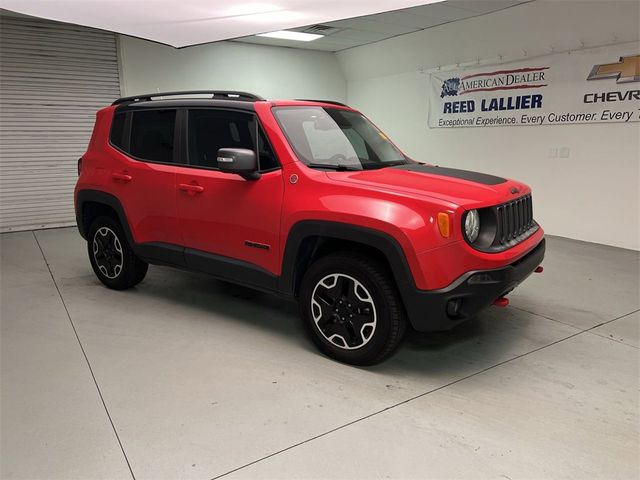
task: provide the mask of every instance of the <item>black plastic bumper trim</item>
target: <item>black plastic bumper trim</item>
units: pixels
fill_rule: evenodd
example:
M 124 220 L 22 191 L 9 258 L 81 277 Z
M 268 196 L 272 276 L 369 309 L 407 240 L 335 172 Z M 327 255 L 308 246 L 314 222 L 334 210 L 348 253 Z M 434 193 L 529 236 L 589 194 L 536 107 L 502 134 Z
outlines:
M 462 322 L 475 316 L 485 308 L 489 306 L 498 298 L 505 295 L 514 289 L 532 273 L 543 262 L 545 251 L 545 239 L 543 238 L 538 245 L 522 258 L 508 266 L 493 270 L 475 271 L 467 272 L 445 288 L 431 291 L 415 290 L 404 296 L 407 312 L 415 329 L 419 331 L 438 331 L 450 329 Z M 452 316 L 447 314 L 447 306 L 449 302 L 457 300 L 461 301 L 456 315 Z

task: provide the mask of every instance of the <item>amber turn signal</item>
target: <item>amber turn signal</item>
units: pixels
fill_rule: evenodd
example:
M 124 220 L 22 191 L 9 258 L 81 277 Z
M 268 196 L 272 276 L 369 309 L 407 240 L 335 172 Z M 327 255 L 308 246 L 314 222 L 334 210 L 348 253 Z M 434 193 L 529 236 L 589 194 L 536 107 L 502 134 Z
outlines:
M 437 216 L 438 227 L 440 232 L 441 236 L 445 238 L 449 238 L 450 234 L 450 224 L 449 215 L 443 212 L 439 212 Z

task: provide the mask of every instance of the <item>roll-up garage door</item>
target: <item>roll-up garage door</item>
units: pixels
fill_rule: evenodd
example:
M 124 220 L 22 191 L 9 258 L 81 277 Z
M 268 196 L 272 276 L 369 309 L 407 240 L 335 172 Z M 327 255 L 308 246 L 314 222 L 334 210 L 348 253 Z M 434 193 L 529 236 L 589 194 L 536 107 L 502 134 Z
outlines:
M 96 111 L 116 99 L 120 93 L 115 34 L 81 27 L 42 20 L 0 16 L 0 231 L 4 232 L 75 224 L 73 205 L 73 189 L 77 174 L 77 160 L 85 152 L 92 130 Z

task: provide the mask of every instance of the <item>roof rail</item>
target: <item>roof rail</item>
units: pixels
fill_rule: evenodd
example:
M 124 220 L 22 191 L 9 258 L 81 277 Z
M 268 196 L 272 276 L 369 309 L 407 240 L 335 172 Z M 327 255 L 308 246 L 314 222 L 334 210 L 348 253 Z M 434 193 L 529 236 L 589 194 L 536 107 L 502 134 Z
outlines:
M 297 99 L 295 100 L 302 101 L 308 101 L 313 102 L 324 103 L 341 106 L 347 107 L 349 106 L 343 103 L 331 100 L 327 100 L 309 99 Z
M 119 98 L 111 104 L 116 105 L 131 102 L 150 101 L 154 98 L 161 97 L 191 95 L 211 95 L 211 99 L 220 99 L 244 101 L 259 101 L 264 99 L 260 96 L 245 92 L 231 91 L 205 90 L 194 90 L 190 91 L 184 91 L 162 92 L 144 94 Z

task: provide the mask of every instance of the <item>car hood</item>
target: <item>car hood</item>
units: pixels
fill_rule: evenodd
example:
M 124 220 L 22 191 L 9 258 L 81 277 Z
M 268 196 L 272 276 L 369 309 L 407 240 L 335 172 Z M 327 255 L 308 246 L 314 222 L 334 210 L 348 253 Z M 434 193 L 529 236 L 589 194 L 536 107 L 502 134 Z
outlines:
M 469 171 L 414 163 L 380 169 L 342 172 L 327 172 L 328 177 L 336 181 L 344 182 L 406 194 L 435 198 L 470 208 L 499 204 L 528 193 L 530 189 L 522 183 L 500 177 Z

